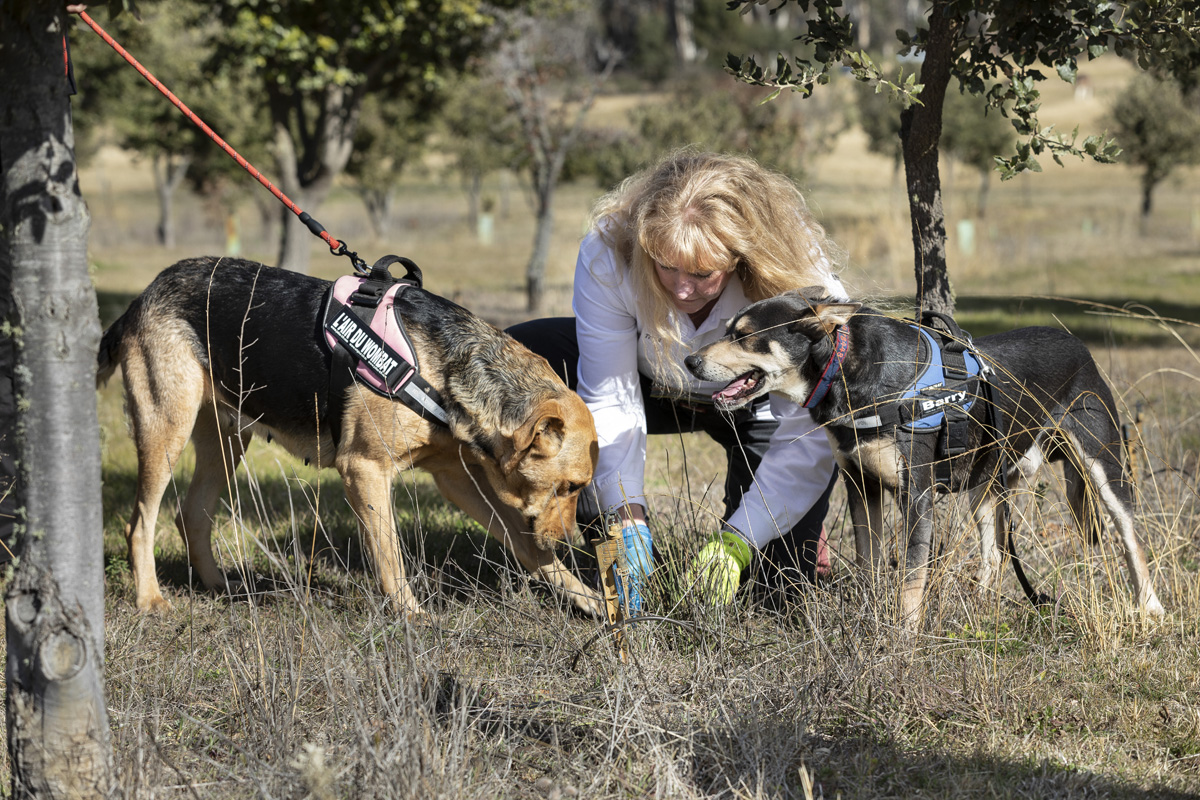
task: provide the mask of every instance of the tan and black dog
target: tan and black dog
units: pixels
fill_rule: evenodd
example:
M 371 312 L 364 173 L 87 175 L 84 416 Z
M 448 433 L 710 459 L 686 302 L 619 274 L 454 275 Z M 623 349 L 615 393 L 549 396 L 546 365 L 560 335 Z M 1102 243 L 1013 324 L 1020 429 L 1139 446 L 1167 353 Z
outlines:
M 555 555 L 554 546 L 574 533 L 577 493 L 592 479 L 598 443 L 591 413 L 542 358 L 456 304 L 416 287 L 403 293 L 403 319 L 423 378 L 441 395 L 447 424 L 428 420 L 398 402 L 351 382 L 331 403 L 330 351 L 321 340 L 323 303 L 330 282 L 238 259 L 197 258 L 179 262 L 163 271 L 104 334 L 99 353 L 98 383 L 104 383 L 118 364 L 123 370 L 128 414 L 138 456 L 137 501 L 126 530 L 139 610 L 164 607 L 154 561 L 154 535 L 160 504 L 182 450 L 190 437 L 197 453 L 195 473 L 176 520 L 191 562 L 207 588 L 224 591 L 228 582 L 214 559 L 210 536 L 217 503 L 254 434 L 277 440 L 298 458 L 339 471 L 371 564 L 384 592 L 408 615 L 421 611 L 406 579 L 392 511 L 392 486 L 396 471 L 419 467 L 432 475 L 440 492 L 510 548 L 527 569 L 568 596 L 583 612 L 599 614 L 602 607 L 595 592 L 583 585 Z
M 1144 612 L 1157 617 L 1165 613 L 1152 585 L 1145 557 L 1135 532 L 1131 492 L 1121 466 L 1122 444 L 1113 397 L 1086 347 L 1079 339 L 1049 327 L 1025 328 L 975 339 L 974 356 L 990 369 L 991 393 L 973 397 L 942 384 L 929 385 L 927 393 L 911 392 L 921 359 L 923 333 L 915 326 L 854 303 L 831 299 L 819 287 L 783 294 L 748 306 L 730 321 L 725 337 L 687 357 L 686 365 L 700 379 L 728 384 L 713 396 L 718 408 L 736 409 L 767 392 L 776 392 L 808 408 L 830 437 L 846 480 L 859 565 L 882 567 L 882 490 L 895 492 L 906 523 L 901 618 L 910 629 L 918 624 L 931 550 L 933 499 L 938 487 L 938 462 L 946 460 L 947 489 L 969 489 L 982 542 L 981 585 L 996 579 L 1001 558 L 996 541 L 996 508 L 1004 498 L 1004 478 L 1016 481 L 1046 459 L 1062 462 L 1069 503 L 1079 529 L 1094 541 L 1101 521 L 1092 501 L 1098 496 L 1120 533 L 1136 602 Z M 965 408 L 967 438 L 960 452 L 948 457 L 938 452 L 936 438 L 907 425 L 882 422 L 900 397 L 909 397 L 907 422 L 955 403 Z

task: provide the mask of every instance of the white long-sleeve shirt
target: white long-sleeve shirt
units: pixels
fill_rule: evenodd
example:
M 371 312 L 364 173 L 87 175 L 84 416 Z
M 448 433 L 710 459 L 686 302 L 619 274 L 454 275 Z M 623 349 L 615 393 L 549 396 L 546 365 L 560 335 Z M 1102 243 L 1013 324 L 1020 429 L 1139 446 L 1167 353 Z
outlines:
M 648 356 L 654 346 L 647 346 L 631 281 L 619 256 L 592 230 L 581 244 L 575 273 L 573 301 L 580 355 L 578 391 L 594 416 L 599 440 L 599 459 L 594 481 L 602 508 L 613 508 L 628 502 L 647 506 L 644 485 L 647 431 L 639 372 L 654 375 Z M 765 544 L 793 528 L 825 491 L 835 464 L 828 437 L 817 428 L 808 411 L 793 402 L 773 395 L 757 412 L 762 418 L 780 421 L 753 481 L 727 524 L 761 549 Z M 730 319 L 748 303 L 739 278 L 734 274 L 699 329 L 694 326 L 687 314 L 677 314 L 685 342 L 667 355 L 682 366 L 685 356 L 722 336 Z M 722 385 L 693 379 L 688 371 L 684 393 L 710 397 Z M 831 273 L 826 282 L 831 294 L 842 296 L 845 290 Z

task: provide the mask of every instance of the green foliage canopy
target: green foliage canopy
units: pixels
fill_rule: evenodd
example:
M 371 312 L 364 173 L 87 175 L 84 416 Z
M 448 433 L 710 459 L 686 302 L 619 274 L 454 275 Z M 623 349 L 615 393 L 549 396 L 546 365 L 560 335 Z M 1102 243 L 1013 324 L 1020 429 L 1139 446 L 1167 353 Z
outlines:
M 763 93 L 739 89 L 736 83 L 700 77 L 679 82 L 673 90 L 672 101 L 640 105 L 629 112 L 629 131 L 599 131 L 572 154 L 572 175 L 593 173 L 603 187 L 613 186 L 628 175 L 651 163 L 668 150 L 688 144 L 715 151 L 750 154 L 766 166 L 801 180 L 806 159 L 828 149 L 845 122 L 844 116 L 838 113 L 804 113 L 815 110 L 785 103 L 763 103 Z
M 251 71 L 256 83 L 246 89 L 249 97 L 265 97 L 282 190 L 314 211 L 351 159 L 365 96 L 372 93 L 382 106 L 402 100 L 423 123 L 441 101 L 443 89 L 451 75 L 464 69 L 483 48 L 494 19 L 480 0 L 351 0 L 334 4 L 311 2 L 278 3 L 274 0 L 224 0 L 210 6 L 217 23 L 212 33 L 213 54 L 207 65 L 216 74 Z M 307 268 L 307 231 L 286 214 L 279 264 L 297 269 Z M 512 5 L 507 1 L 486 8 Z
M 1111 163 L 1120 151 L 1114 142 L 1093 134 L 1079 141 L 1078 130 L 1064 136 L 1039 120 L 1040 96 L 1038 87 L 1051 71 L 1066 81 L 1074 81 L 1079 62 L 1111 51 L 1176 76 L 1193 75 L 1200 61 L 1200 30 L 1194 0 L 1147 0 L 1118 5 L 1104 0 L 1029 0 L 1015 4 L 1004 0 L 931 0 L 923 25 L 896 31 L 902 54 L 920 62 L 919 72 L 890 79 L 867 53 L 857 48 L 850 11 L 838 0 L 790 0 L 803 14 L 803 32 L 795 39 L 801 55 L 778 54 L 774 70 L 762 68 L 752 56 L 729 55 L 726 68 L 747 83 L 810 94 L 817 85 L 828 83 L 835 70 L 848 69 L 855 77 L 902 103 L 901 136 L 914 246 L 914 267 L 920 308 L 953 314 L 954 301 L 946 264 L 945 223 L 938 159 L 946 93 L 952 79 L 1008 117 L 1017 135 L 1015 153 L 995 157 L 1004 178 L 1042 169 L 1037 157 L 1047 153 L 1059 164 L 1064 154 Z M 778 12 L 789 0 L 729 0 L 730 11 L 765 5 Z
M 946 51 L 952 73 L 969 92 L 987 97 L 988 104 L 1009 116 L 1019 137 L 1015 153 L 999 161 L 1005 179 L 1027 170 L 1041 170 L 1037 157 L 1046 152 L 1058 162 L 1063 155 L 1089 157 L 1105 163 L 1114 160 L 1119 150 L 1112 141 L 1090 135 L 1079 143 L 1077 132 L 1068 137 L 1039 121 L 1040 92 L 1037 85 L 1052 73 L 1073 83 L 1080 61 L 1111 51 L 1136 59 L 1144 68 L 1155 66 L 1177 76 L 1191 75 L 1200 64 L 1200 31 L 1195 4 L 1187 0 L 1155 0 L 1118 4 L 1102 0 L 1035 0 L 1020 3 L 968 0 L 935 0 L 929 13 L 950 21 L 951 36 L 931 43 L 929 27 L 895 31 L 903 55 L 922 57 L 933 47 Z M 816 85 L 827 84 L 833 71 L 846 67 L 854 76 L 908 105 L 920 101 L 922 87 L 915 73 L 889 78 L 869 54 L 854 49 L 851 18 L 840 2 L 807 0 L 729 0 L 729 9 L 746 9 L 755 5 L 798 5 L 807 18 L 804 31 L 795 40 L 813 55 L 789 58 L 781 53 L 773 70 L 761 67 L 753 57 L 729 55 L 726 68 L 749 83 L 810 93 Z
M 1117 140 L 1123 148 L 1122 160 L 1142 168 L 1143 217 L 1151 213 L 1153 189 L 1178 167 L 1200 163 L 1200 114 L 1176 84 L 1144 74 L 1136 77 L 1115 100 L 1110 111 L 1110 120 Z

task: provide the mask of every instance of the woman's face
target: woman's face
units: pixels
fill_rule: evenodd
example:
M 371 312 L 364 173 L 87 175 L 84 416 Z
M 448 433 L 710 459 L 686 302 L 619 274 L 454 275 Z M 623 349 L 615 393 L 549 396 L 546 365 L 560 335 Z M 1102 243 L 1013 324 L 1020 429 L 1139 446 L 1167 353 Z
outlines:
M 732 274 L 732 270 L 701 272 L 689 271 L 681 266 L 668 265 L 655 261 L 655 269 L 658 280 L 671 296 L 677 309 L 684 313 L 693 314 L 701 310 L 710 302 L 719 296 L 727 284 Z

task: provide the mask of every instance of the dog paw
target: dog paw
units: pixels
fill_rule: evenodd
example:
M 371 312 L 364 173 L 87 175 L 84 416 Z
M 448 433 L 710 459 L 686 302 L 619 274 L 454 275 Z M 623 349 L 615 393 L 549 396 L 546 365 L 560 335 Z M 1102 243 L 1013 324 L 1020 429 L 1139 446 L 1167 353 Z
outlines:
M 239 598 L 246 599 L 251 595 L 250 584 L 237 575 L 229 576 L 222 574 L 212 582 L 204 581 L 207 592 L 214 596 L 225 596 L 231 598 Z
M 1000 575 L 1000 570 L 994 565 L 985 561 L 978 568 L 975 575 L 976 590 L 979 595 L 987 595 L 991 593 L 998 582 Z
M 163 614 L 170 610 L 172 604 L 159 594 L 156 595 L 138 599 L 136 604 L 139 612 L 144 613 L 150 613 Z
M 602 601 L 598 597 L 593 600 L 581 601 L 578 605 L 581 611 L 595 619 L 607 619 L 607 611 Z
M 1145 615 L 1158 619 L 1165 617 L 1166 613 L 1164 608 L 1156 595 L 1152 595 L 1142 606 L 1142 610 Z
M 597 593 L 586 589 L 570 593 L 570 600 L 577 610 L 588 617 L 595 619 L 607 619 L 607 611 L 602 597 Z

